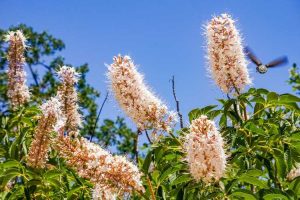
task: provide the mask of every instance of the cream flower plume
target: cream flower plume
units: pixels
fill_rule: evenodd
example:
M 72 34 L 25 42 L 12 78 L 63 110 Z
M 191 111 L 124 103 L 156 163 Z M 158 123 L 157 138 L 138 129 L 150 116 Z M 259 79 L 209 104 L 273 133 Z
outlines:
M 141 174 L 136 166 L 121 156 L 114 156 L 105 150 L 100 147 L 100 146 L 90 142 L 84 138 L 72 140 L 67 136 L 60 135 L 56 143 L 56 148 L 62 158 L 66 160 L 67 165 L 75 169 L 81 177 L 89 179 L 94 185 L 101 184 L 101 186 L 106 188 L 111 191 L 119 191 L 125 193 L 130 193 L 134 190 L 141 192 L 145 191 L 144 190 L 141 180 Z
M 61 79 L 62 83 L 58 90 L 57 95 L 62 105 L 62 109 L 64 116 L 65 114 L 66 120 L 64 130 L 66 132 L 70 135 L 72 135 L 77 136 L 79 131 L 78 128 L 81 126 L 82 122 L 81 117 L 82 119 L 82 117 L 78 110 L 79 110 L 78 103 L 78 96 L 76 91 L 75 84 L 77 83 L 79 74 L 76 72 L 74 68 L 65 66 L 62 66 L 58 72 L 57 72 L 60 79 Z
M 64 122 L 60 122 L 65 119 L 62 116 L 61 109 L 61 105 L 57 98 L 52 98 L 41 105 L 42 115 L 38 123 L 37 127 L 35 131 L 34 138 L 31 144 L 28 155 L 27 160 L 27 164 L 32 167 L 40 168 L 44 168 L 46 163 L 48 159 L 48 153 L 50 149 L 51 139 L 52 141 L 51 134 L 52 131 L 56 131 L 60 128 L 59 126 Z
M 143 76 L 138 72 L 134 63 L 128 55 L 123 57 L 119 55 L 119 56 L 114 57 L 113 62 L 108 68 L 108 75 L 110 82 L 112 90 L 119 104 L 126 113 L 136 124 L 140 130 L 149 129 L 153 128 L 156 130 L 165 131 L 169 131 L 172 124 L 176 118 L 174 113 L 168 111 L 167 106 L 162 103 L 160 99 L 155 96 L 144 83 Z
M 238 31 L 235 26 L 234 21 L 229 14 L 222 14 L 221 16 L 215 17 L 206 25 L 207 47 L 208 60 L 210 66 L 209 70 L 213 79 L 223 92 L 228 93 L 234 89 L 238 90 L 237 92 L 241 91 L 245 86 L 251 83 L 248 72 L 247 67 L 247 62 L 243 51 L 242 40 Z
M 203 115 L 198 118 L 192 121 L 190 128 L 190 133 L 187 134 L 185 140 L 184 148 L 186 152 L 186 160 L 188 163 L 191 175 L 192 175 L 196 181 L 202 180 L 207 183 L 214 181 L 218 181 L 223 175 L 225 171 L 226 163 L 226 156 L 223 147 L 223 140 L 220 134 L 217 130 L 213 121 L 209 120 L 206 116 Z
M 14 32 L 13 31 L 9 32 L 5 40 L 9 42 L 9 48 L 7 58 L 9 62 L 9 68 L 7 73 L 8 77 L 8 88 L 7 95 L 12 108 L 15 109 L 29 101 L 30 97 L 30 93 L 27 85 L 26 84 L 26 73 L 24 70 L 24 66 L 25 62 L 24 53 L 26 46 L 25 44 L 26 40 L 22 32 L 18 30 Z

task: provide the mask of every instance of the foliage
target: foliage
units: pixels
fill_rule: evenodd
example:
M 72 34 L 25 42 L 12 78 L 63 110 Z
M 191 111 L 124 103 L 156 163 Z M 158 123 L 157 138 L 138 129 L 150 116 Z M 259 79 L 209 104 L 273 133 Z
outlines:
M 290 70 L 290 77 L 288 81 L 288 82 L 291 86 L 292 84 L 293 90 L 297 91 L 298 94 L 300 94 L 300 76 L 299 69 L 296 64 L 293 64 L 293 66 Z
M 157 199 L 300 199 L 300 177 L 290 182 L 286 179 L 287 174 L 300 160 L 300 152 L 299 145 L 300 137 L 299 133 L 300 111 L 298 105 L 300 98 L 289 94 L 284 94 L 280 95 L 263 89 L 250 88 L 248 92 L 242 94 L 235 98 L 225 99 L 218 99 L 222 106 L 219 110 L 216 106 L 209 106 L 199 109 L 192 110 L 189 114 L 190 121 L 204 114 L 210 118 L 219 121 L 219 128 L 223 136 L 227 142 L 227 151 L 231 153 L 228 158 L 228 164 L 226 176 L 218 183 L 207 185 L 201 182 L 197 184 L 189 174 L 188 166 L 184 159 L 184 153 L 182 149 L 182 141 L 178 139 L 182 137 L 189 131 L 186 127 L 178 132 L 178 137 L 166 137 L 160 142 L 152 146 L 143 164 L 142 171 L 151 179 L 153 191 Z M 245 120 L 243 111 L 246 104 L 249 115 Z M 147 190 L 148 195 L 151 195 L 150 186 Z
M 118 153 L 122 153 L 123 154 L 129 152 L 133 152 L 133 148 L 134 142 L 132 138 L 134 138 L 136 134 L 129 129 L 126 125 L 123 118 L 118 117 L 115 121 L 107 119 L 104 120 L 103 125 L 99 127 L 101 131 L 97 136 L 101 145 L 106 147 L 110 145 L 110 144 L 117 147 Z
M 65 167 L 63 161 L 58 158 L 56 152 L 51 152 L 48 165 L 48 170 L 41 169 L 39 170 L 31 168 L 26 166 L 26 156 L 38 118 L 37 117 L 40 112 L 35 105 L 30 107 L 24 108 L 7 116 L 1 116 L 1 127 L 0 132 L 1 144 L 0 148 L 2 165 L 0 165 L 1 199 L 19 199 L 24 197 L 27 199 L 61 199 L 67 196 L 69 199 L 89 197 L 90 193 L 91 184 L 80 178 L 71 170 Z
M 218 99 L 219 105 L 209 105 L 203 108 L 197 108 L 191 111 L 188 116 L 190 121 L 204 115 L 218 123 L 218 128 L 226 142 L 227 162 L 228 160 L 226 175 L 218 182 L 207 184 L 201 181 L 197 183 L 190 174 L 188 164 L 185 160 L 186 153 L 183 149 L 185 135 L 189 133 L 189 128 L 185 127 L 175 132 L 174 130 L 157 142 L 153 142 L 147 150 L 145 156 L 140 156 L 137 163 L 143 174 L 143 184 L 146 190 L 144 195 L 136 192 L 129 196 L 132 199 L 169 199 L 174 200 L 189 199 L 251 199 L 278 199 L 295 200 L 300 198 L 300 177 L 287 178 L 288 173 L 300 163 L 300 111 L 299 106 L 300 98 L 291 94 L 279 94 L 263 89 L 250 88 L 247 92 L 236 95 L 227 99 Z M 63 49 L 64 45 L 62 41 L 54 38 L 45 32 L 38 34 L 24 24 L 14 28 L 22 28 L 29 40 L 30 47 L 26 56 L 29 68 L 36 82 L 31 85 L 33 96 L 32 103 L 13 112 L 7 109 L 6 84 L 6 75 L 4 71 L 7 64 L 5 59 L 1 60 L 0 89 L 2 110 L 0 117 L 0 195 L 2 199 L 90 199 L 93 185 L 89 181 L 79 177 L 76 172 L 66 166 L 65 161 L 58 156 L 58 152 L 52 149 L 46 169 L 34 169 L 26 165 L 26 158 L 41 111 L 38 106 L 42 101 L 55 94 L 58 83 L 54 75 L 58 66 L 64 64 L 64 58 L 56 57 L 55 53 Z M 122 118 L 118 117 L 116 121 L 105 119 L 101 126 L 97 126 L 96 120 L 98 107 L 95 101 L 99 95 L 97 91 L 86 82 L 86 75 L 88 71 L 88 64 L 76 68 L 81 74 L 77 88 L 80 94 L 80 100 L 85 118 L 85 124 L 81 131 L 83 136 L 100 143 L 103 147 L 114 146 L 119 153 L 134 153 L 134 139 L 136 134 L 127 127 Z M 290 83 L 298 90 L 299 75 L 295 66 L 291 72 Z M 40 79 L 33 67 L 42 67 L 47 69 Z M 2 41 L 0 53 L 5 58 L 6 48 Z M 48 64 L 42 61 L 46 57 L 53 60 Z M 2 40 L 5 31 L 0 29 L 0 36 Z M 58 133 L 53 132 L 52 138 Z

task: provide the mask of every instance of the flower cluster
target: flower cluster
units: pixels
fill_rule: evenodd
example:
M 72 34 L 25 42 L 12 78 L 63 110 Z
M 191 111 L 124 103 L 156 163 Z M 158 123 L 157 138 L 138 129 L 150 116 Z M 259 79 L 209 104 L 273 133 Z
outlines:
M 216 128 L 214 122 L 208 119 L 207 116 L 202 115 L 198 118 L 192 121 L 190 128 L 190 133 L 186 135 L 185 141 L 184 148 L 186 152 L 186 160 L 188 163 L 191 175 L 192 175 L 196 181 L 202 180 L 207 183 L 214 181 L 218 181 L 223 175 L 225 171 L 226 163 L 226 156 L 223 147 L 223 139 L 222 137 Z
M 243 89 L 246 85 L 251 83 L 248 72 L 247 67 L 247 62 L 243 50 L 242 41 L 238 31 L 235 26 L 234 21 L 229 14 L 222 14 L 221 16 L 215 17 L 207 24 L 206 28 L 207 44 L 208 58 L 210 67 L 209 70 L 211 73 L 212 77 L 223 92 L 228 93 L 234 89 L 238 92 Z
M 168 111 L 167 106 L 162 103 L 149 89 L 145 84 L 142 75 L 138 72 L 134 63 L 128 55 L 123 57 L 119 55 L 113 58 L 113 62 L 108 68 L 108 76 L 110 81 L 111 87 L 117 100 L 122 108 L 126 113 L 137 125 L 140 130 L 142 130 L 150 128 L 154 128 L 155 130 L 168 131 L 176 117 L 174 113 Z
M 295 179 L 295 178 L 300 176 L 300 168 L 298 167 L 299 168 L 295 168 L 290 171 L 287 176 L 287 179 L 291 181 L 291 180 Z
M 66 118 L 66 122 L 65 124 L 64 131 L 70 135 L 77 136 L 78 134 L 78 127 L 80 127 L 82 122 L 81 118 L 81 114 L 78 111 L 78 103 L 77 105 L 78 100 L 77 91 L 76 93 L 75 84 L 77 83 L 79 74 L 76 72 L 74 68 L 65 66 L 62 66 L 58 72 L 58 75 L 62 82 L 62 84 L 59 88 L 57 94 L 58 97 L 62 105 L 62 109 L 63 113 Z
M 60 116 L 62 115 L 61 110 L 61 105 L 57 98 L 52 98 L 41 105 L 42 115 L 38 123 L 37 127 L 35 131 L 34 138 L 31 144 L 28 155 L 27 160 L 27 164 L 32 167 L 41 168 L 45 168 L 48 157 L 48 152 L 50 149 L 51 139 L 52 141 L 51 134 L 52 131 L 57 131 L 61 126 L 64 122 L 63 121 L 64 119 Z
M 61 156 L 67 161 L 67 165 L 75 169 L 81 177 L 89 179 L 94 185 L 100 184 L 101 187 L 106 188 L 106 191 L 110 191 L 115 195 L 120 193 L 129 193 L 134 190 L 142 192 L 144 191 L 141 180 L 141 174 L 136 166 L 131 163 L 121 156 L 113 156 L 108 152 L 103 149 L 98 145 L 94 144 L 83 138 L 79 139 L 70 139 L 70 137 L 61 135 L 58 139 L 56 143 L 56 147 Z M 96 194 L 100 194 L 98 189 Z M 106 195 L 103 191 L 101 195 Z
M 92 192 L 92 196 L 93 200 L 115 200 L 117 199 L 117 195 L 116 191 L 112 190 L 112 188 L 110 188 L 104 185 L 100 184 L 96 184 L 93 189 Z
M 9 68 L 7 73 L 8 77 L 8 88 L 7 95 L 9 99 L 12 108 L 15 109 L 29 101 L 30 95 L 29 89 L 26 84 L 26 73 L 24 70 L 24 64 L 25 62 L 24 53 L 26 46 L 25 44 L 26 40 L 22 32 L 18 30 L 14 32 L 13 31 L 9 32 L 7 36 L 6 35 L 6 40 L 10 43 L 7 58 L 9 62 Z

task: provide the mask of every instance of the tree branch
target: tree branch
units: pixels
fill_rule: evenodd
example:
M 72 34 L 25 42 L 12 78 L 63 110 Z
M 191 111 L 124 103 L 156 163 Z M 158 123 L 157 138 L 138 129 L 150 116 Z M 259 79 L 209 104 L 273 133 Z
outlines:
M 33 78 L 37 87 L 39 86 L 38 79 L 37 80 L 37 75 L 33 70 L 31 65 L 30 64 L 28 65 Z
M 100 115 L 106 102 L 108 98 L 109 92 L 106 92 L 106 95 L 104 100 L 103 101 L 99 111 L 93 127 L 90 139 L 91 142 L 93 138 L 94 137 L 98 121 L 99 121 Z
M 37 62 L 37 64 L 41 65 L 50 71 L 52 71 L 51 67 L 50 66 L 45 64 L 46 63 L 41 62 Z
M 180 122 L 180 127 L 182 130 L 183 126 L 183 121 L 182 114 L 180 112 L 179 101 L 177 99 L 175 88 L 175 79 L 173 75 L 172 80 L 172 88 L 173 94 L 176 104 L 177 115 L 178 115 Z
M 150 144 L 152 144 L 152 142 L 148 134 L 147 130 L 145 130 L 146 136 Z

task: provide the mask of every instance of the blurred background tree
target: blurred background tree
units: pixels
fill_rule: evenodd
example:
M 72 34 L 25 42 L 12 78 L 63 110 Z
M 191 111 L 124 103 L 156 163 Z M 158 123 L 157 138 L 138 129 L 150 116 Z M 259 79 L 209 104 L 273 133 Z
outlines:
M 32 79 L 34 81 L 28 83 L 32 94 L 32 102 L 40 104 L 50 97 L 55 95 L 58 85 L 58 81 L 56 76 L 56 72 L 59 67 L 65 65 L 75 67 L 80 74 L 79 80 L 77 85 L 77 89 L 79 97 L 79 103 L 83 117 L 83 126 L 81 129 L 81 135 L 96 142 L 101 141 L 101 144 L 107 147 L 115 150 L 119 153 L 125 153 L 129 155 L 133 155 L 133 136 L 135 133 L 124 123 L 124 119 L 119 117 L 115 120 L 105 119 L 102 124 L 100 122 L 101 116 L 98 117 L 101 108 L 97 105 L 96 100 L 100 97 L 100 93 L 94 87 L 87 83 L 86 77 L 89 71 L 89 65 L 86 63 L 80 66 L 72 66 L 72 64 L 66 63 L 64 58 L 62 56 L 58 55 L 66 46 L 63 41 L 44 31 L 42 32 L 37 32 L 31 27 L 24 24 L 10 27 L 9 30 L 0 29 L 0 54 L 1 58 L 0 63 L 0 114 L 5 115 L 9 112 L 6 92 L 7 90 L 7 79 L 6 72 L 8 63 L 5 55 L 6 55 L 8 49 L 4 39 L 8 31 L 18 30 L 22 30 L 27 39 L 28 48 L 25 54 L 26 62 L 26 71 L 29 72 L 28 79 Z
M 290 77 L 288 81 L 288 83 L 292 86 L 293 90 L 297 92 L 297 94 L 300 94 L 300 76 L 299 67 L 294 63 L 292 68 L 290 70 Z

